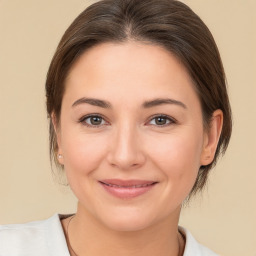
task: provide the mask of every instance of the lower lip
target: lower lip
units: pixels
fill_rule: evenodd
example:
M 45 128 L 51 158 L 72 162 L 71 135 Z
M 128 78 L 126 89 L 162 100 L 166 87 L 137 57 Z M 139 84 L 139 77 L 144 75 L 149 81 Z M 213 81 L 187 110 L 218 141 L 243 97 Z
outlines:
M 143 187 L 136 187 L 138 188 L 130 187 L 115 187 L 109 186 L 105 184 L 100 182 L 100 183 L 107 192 L 116 197 L 123 199 L 129 199 L 137 197 L 144 194 L 153 188 L 156 184 L 157 183 Z

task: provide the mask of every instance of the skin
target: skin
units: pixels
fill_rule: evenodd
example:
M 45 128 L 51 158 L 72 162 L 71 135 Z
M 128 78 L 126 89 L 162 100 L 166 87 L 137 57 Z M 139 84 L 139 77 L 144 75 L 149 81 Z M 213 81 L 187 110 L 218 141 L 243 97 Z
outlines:
M 213 159 L 222 127 L 223 115 L 219 109 L 214 112 L 210 129 L 204 130 L 200 103 L 192 82 L 185 68 L 171 53 L 159 46 L 131 41 L 122 44 L 106 43 L 98 45 L 84 53 L 73 66 L 67 78 L 59 125 L 58 126 L 53 112 L 52 118 L 55 125 L 60 155 L 64 156 L 59 161 L 64 167 L 70 186 L 78 200 L 77 215 L 72 219 L 69 229 L 69 237 L 72 247 L 79 256 L 87 255 L 104 255 L 107 250 L 109 255 L 144 255 L 177 256 L 179 251 L 181 256 L 185 245 L 178 232 L 178 222 L 182 203 L 193 187 L 200 166 L 209 164 Z M 114 197 L 105 191 L 97 180 L 112 179 L 128 179 L 151 180 L 159 182 L 149 191 L 138 197 L 127 200 Z M 86 103 L 73 103 L 84 97 L 103 100 L 111 103 L 111 108 L 104 108 Z M 171 99 L 182 103 L 163 104 L 143 109 L 142 104 L 157 98 Z M 83 117 L 94 114 L 101 115 L 98 128 L 91 119 Z M 162 114 L 169 116 L 158 123 L 155 117 Z M 62 224 L 65 232 L 68 219 L 64 219 Z

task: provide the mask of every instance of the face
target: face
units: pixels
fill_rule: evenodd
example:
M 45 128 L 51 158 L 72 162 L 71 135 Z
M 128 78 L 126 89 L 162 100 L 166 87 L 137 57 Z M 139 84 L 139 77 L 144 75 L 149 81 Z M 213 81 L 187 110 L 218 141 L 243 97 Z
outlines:
M 195 182 L 199 169 L 205 158 L 205 146 L 207 136 L 204 131 L 200 103 L 189 76 L 180 62 L 170 53 L 159 46 L 132 42 L 122 44 L 106 43 L 98 45 L 84 53 L 72 68 L 66 81 L 66 88 L 62 103 L 60 122 L 57 132 L 59 151 L 63 156 L 59 161 L 64 167 L 71 188 L 79 201 L 79 210 L 91 216 L 96 220 L 108 227 L 115 230 L 139 230 L 159 223 L 167 219 L 178 218 L 180 207 L 183 201 L 187 197 Z

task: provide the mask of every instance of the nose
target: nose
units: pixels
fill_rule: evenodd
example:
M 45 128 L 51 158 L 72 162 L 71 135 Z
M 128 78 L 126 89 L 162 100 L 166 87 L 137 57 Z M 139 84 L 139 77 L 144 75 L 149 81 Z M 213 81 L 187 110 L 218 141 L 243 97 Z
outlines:
M 110 164 L 122 170 L 136 169 L 142 166 L 145 162 L 146 158 L 143 150 L 143 146 L 141 143 L 139 133 L 136 127 L 131 127 L 133 126 L 127 123 L 116 129 L 112 138 L 110 142 L 109 150 L 107 159 Z

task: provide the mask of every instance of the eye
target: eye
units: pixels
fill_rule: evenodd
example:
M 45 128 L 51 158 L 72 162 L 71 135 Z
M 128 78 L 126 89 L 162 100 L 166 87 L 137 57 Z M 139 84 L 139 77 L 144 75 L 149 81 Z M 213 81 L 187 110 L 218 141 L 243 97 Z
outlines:
M 82 117 L 79 121 L 80 122 L 85 125 L 91 127 L 98 127 L 104 125 L 108 124 L 107 123 L 102 116 L 98 115 L 90 115 Z
M 168 116 L 164 115 L 156 115 L 158 116 L 154 116 L 150 121 L 149 124 L 159 126 L 167 126 L 171 124 L 175 123 L 175 120 L 172 118 Z

